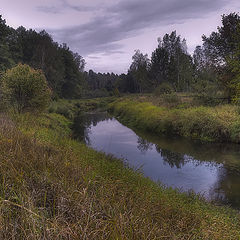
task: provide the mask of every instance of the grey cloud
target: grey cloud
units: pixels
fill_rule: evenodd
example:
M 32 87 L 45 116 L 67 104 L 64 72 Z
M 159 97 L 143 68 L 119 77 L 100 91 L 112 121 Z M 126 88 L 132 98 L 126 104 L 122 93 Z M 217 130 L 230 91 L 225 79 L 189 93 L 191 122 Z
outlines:
M 88 56 L 89 60 L 90 59 L 98 60 L 102 58 L 101 57 L 95 56 Z
M 86 12 L 93 11 L 97 9 L 99 9 L 99 7 L 94 6 L 94 7 L 83 5 L 75 5 L 71 4 L 66 0 L 59 0 L 59 3 L 54 6 L 37 6 L 36 9 L 41 12 L 56 14 L 58 14 L 63 13 L 66 9 L 73 10 L 80 12 Z
M 36 9 L 41 12 L 47 13 L 56 14 L 62 13 L 62 9 L 54 6 L 37 6 Z
M 135 36 L 144 30 L 161 25 L 166 25 L 183 22 L 190 19 L 203 17 L 210 13 L 220 9 L 226 5 L 230 1 L 222 0 L 199 0 L 195 1 L 191 0 L 143 0 L 122 0 L 112 6 L 104 9 L 104 14 L 100 16 L 97 16 L 89 22 L 85 24 L 59 30 L 52 31 L 52 33 L 56 38 L 62 42 L 67 42 L 69 45 L 80 53 L 84 55 L 95 53 L 100 53 L 111 54 L 115 51 L 121 49 L 122 46 L 119 41 Z

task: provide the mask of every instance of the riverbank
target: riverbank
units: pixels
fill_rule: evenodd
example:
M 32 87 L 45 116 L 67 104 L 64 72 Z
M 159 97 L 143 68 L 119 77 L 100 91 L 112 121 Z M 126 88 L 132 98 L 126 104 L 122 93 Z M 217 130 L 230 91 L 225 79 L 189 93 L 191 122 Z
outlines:
M 132 127 L 141 129 L 161 135 L 176 135 L 208 141 L 240 143 L 240 118 L 239 109 L 237 106 L 229 105 L 221 105 L 213 107 L 201 106 L 184 107 L 180 106 L 171 107 L 161 106 L 156 106 L 149 102 L 145 102 L 134 100 L 130 98 L 124 97 L 110 104 L 109 109 L 114 115 L 119 117 L 123 122 Z
M 105 97 L 103 98 L 82 99 L 69 99 L 71 100 L 63 99 L 59 99 L 56 101 L 51 102 L 50 106 L 48 108 L 48 112 L 51 113 L 56 113 L 62 115 L 68 119 L 73 120 L 79 113 L 86 112 L 94 111 L 98 109 L 102 110 L 106 109 L 108 104 L 114 101 L 115 97 Z
M 193 194 L 186 194 L 162 187 L 123 165 L 122 161 L 90 149 L 85 145 L 71 139 L 70 121 L 57 114 L 43 114 L 38 116 L 26 115 L 17 115 L 10 117 L 2 114 L 0 118 L 1 163 L 0 194 L 1 198 L 0 239 L 9 239 L 15 237 L 19 239 L 156 239 L 240 239 L 240 221 L 239 214 L 235 211 L 225 207 L 216 207 L 199 199 Z

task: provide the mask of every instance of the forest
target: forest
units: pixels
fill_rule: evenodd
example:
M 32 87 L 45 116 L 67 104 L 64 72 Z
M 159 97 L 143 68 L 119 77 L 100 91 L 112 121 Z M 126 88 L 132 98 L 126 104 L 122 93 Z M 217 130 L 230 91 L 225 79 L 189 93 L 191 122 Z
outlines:
M 16 29 L 8 26 L 5 20 L 0 17 L 0 73 L 20 63 L 27 64 L 35 69 L 40 69 L 44 72 L 49 86 L 53 93 L 53 99 L 60 98 L 73 99 L 91 97 L 98 97 L 116 95 L 123 93 L 149 93 L 153 92 L 157 94 L 177 92 L 193 93 L 204 98 L 223 98 L 230 102 L 237 102 L 240 94 L 240 16 L 236 13 L 232 13 L 222 16 L 222 26 L 218 27 L 216 32 L 212 32 L 210 36 L 202 35 L 202 46 L 196 46 L 192 56 L 188 51 L 187 44 L 187 40 L 178 35 L 176 31 L 158 38 L 158 44 L 150 58 L 139 50 L 135 50 L 132 61 L 127 73 L 119 75 L 112 73 L 97 73 L 92 70 L 85 71 L 86 62 L 80 54 L 72 52 L 66 43 L 60 44 L 54 41 L 52 37 L 45 30 L 38 32 L 31 29 L 28 30 L 22 26 Z

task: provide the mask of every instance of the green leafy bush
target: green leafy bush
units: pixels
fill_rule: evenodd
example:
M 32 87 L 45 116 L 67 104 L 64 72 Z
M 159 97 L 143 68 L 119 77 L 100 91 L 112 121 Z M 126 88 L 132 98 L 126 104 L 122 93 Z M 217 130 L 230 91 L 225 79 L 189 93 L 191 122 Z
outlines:
M 154 94 L 157 96 L 164 94 L 172 94 L 170 93 L 174 92 L 174 90 L 172 86 L 168 83 L 164 83 L 166 82 L 162 83 L 155 89 Z
M 48 105 L 50 101 L 51 92 L 49 88 L 45 77 L 41 70 L 33 70 L 29 65 L 18 64 L 17 66 L 11 69 L 7 70 L 4 74 L 2 78 L 1 85 L 1 89 L 2 97 L 5 103 L 13 107 L 17 112 L 40 111 L 44 110 Z
M 231 99 L 233 103 L 240 105 L 240 84 L 239 82 L 240 78 L 232 82 L 230 88 L 231 86 L 232 95 L 232 99 Z
M 193 89 L 196 95 L 194 96 L 193 100 L 196 105 L 202 105 L 211 106 L 215 106 L 220 104 L 227 103 L 227 98 L 225 98 L 224 91 L 220 88 L 218 83 L 216 81 L 199 80 L 198 82 L 194 84 Z

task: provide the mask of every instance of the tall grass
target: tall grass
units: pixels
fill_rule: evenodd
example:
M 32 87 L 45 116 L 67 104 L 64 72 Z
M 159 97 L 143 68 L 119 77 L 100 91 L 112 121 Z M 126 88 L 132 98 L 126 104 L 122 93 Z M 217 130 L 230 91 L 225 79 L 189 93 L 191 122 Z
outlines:
M 220 207 L 216 207 L 201 200 L 195 195 L 181 194 L 176 191 L 159 186 L 140 174 L 124 166 L 121 161 L 93 150 L 78 142 L 74 141 L 70 138 L 69 121 L 63 117 L 56 114 L 47 114 L 39 116 L 23 115 L 11 117 L 4 115 L 0 115 L 0 151 L 1 155 L 0 168 L 0 239 L 110 239 L 240 239 L 240 222 L 239 215 L 231 209 Z
M 110 104 L 109 110 L 113 112 L 117 116 L 119 116 L 122 120 L 135 127 L 140 128 L 159 134 L 171 134 L 211 141 L 229 142 L 240 143 L 240 116 L 238 112 L 238 108 L 236 106 L 228 105 L 221 105 L 213 107 L 204 107 L 204 106 L 184 108 L 175 108 L 159 107 L 147 102 L 142 102 L 132 101 L 128 99 L 122 99 Z
M 78 112 L 82 112 L 93 111 L 101 108 L 102 109 L 106 107 L 108 103 L 112 102 L 114 99 L 114 97 L 106 97 L 102 98 L 84 99 L 67 100 L 65 99 L 59 99 L 56 101 L 51 102 L 50 107 L 49 105 L 48 112 L 51 113 L 56 113 L 62 115 L 71 120 L 73 120 L 75 116 Z

